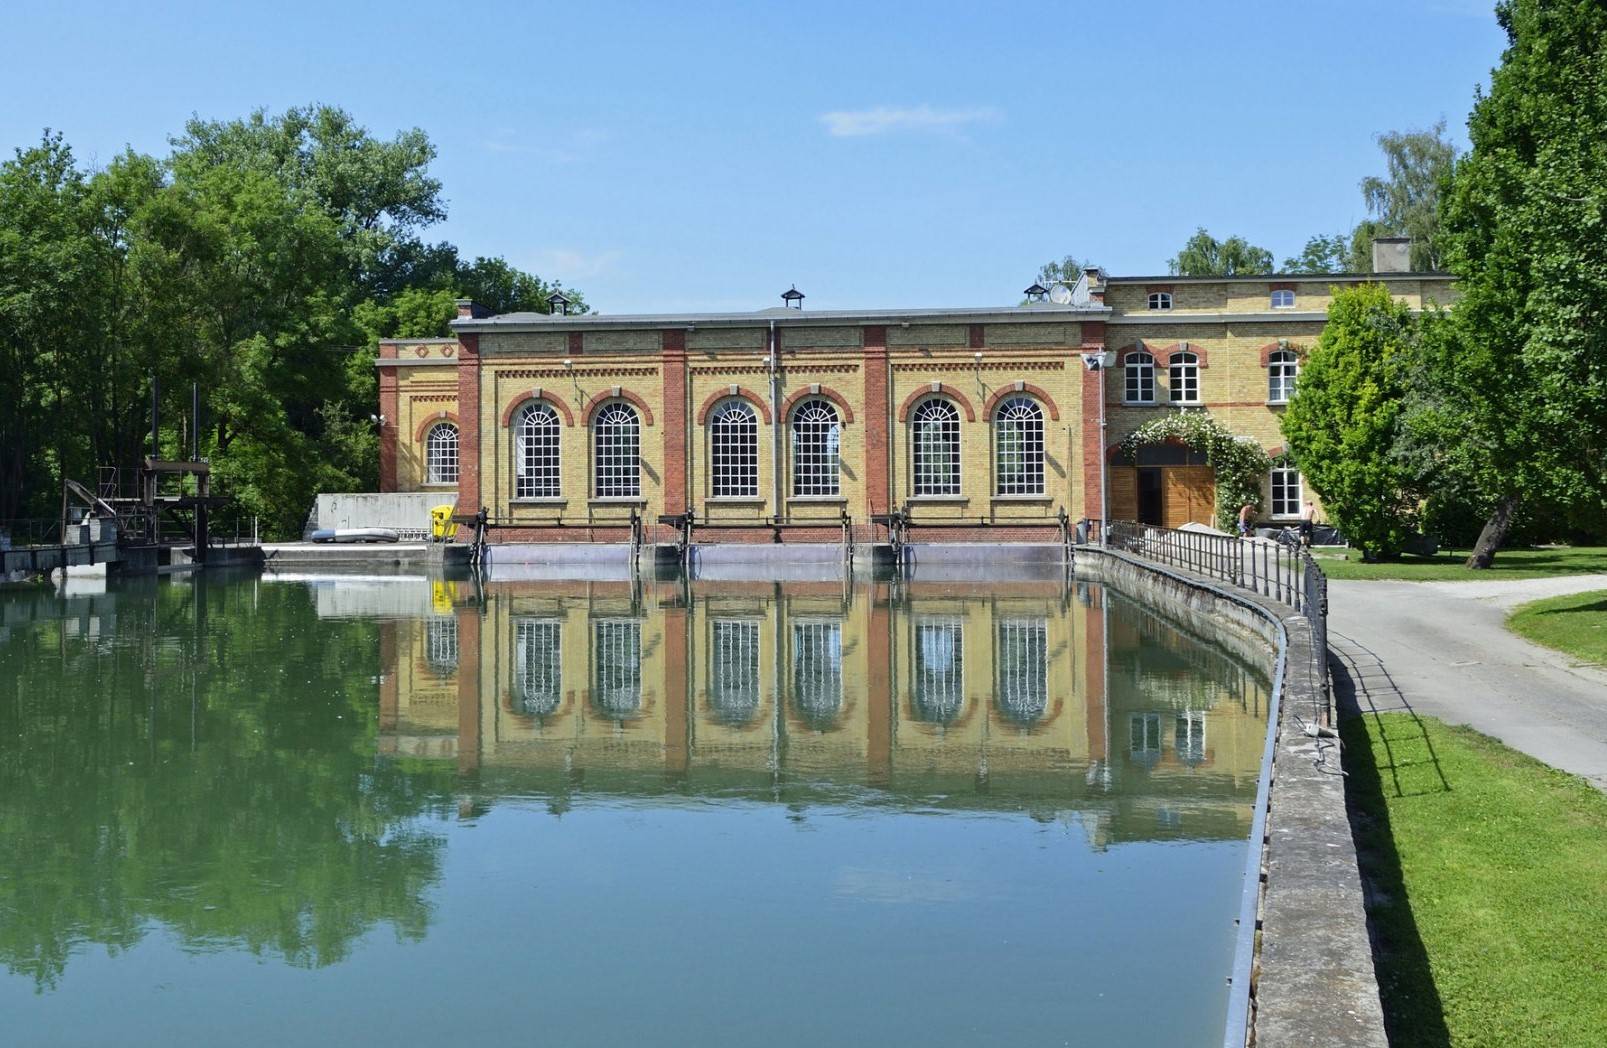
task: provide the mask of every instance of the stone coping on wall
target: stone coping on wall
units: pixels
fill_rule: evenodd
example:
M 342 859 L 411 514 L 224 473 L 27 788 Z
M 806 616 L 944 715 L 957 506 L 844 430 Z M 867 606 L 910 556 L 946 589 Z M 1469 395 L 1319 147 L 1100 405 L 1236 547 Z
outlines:
M 1354 844 L 1347 815 L 1337 740 L 1312 738 L 1304 731 L 1324 700 L 1319 682 L 1308 679 L 1313 640 L 1309 623 L 1286 606 L 1239 588 L 1111 550 L 1081 545 L 1075 548 L 1076 573 L 1130 592 L 1162 608 L 1170 606 L 1226 627 L 1224 639 L 1242 644 L 1251 633 L 1279 647 L 1274 710 L 1276 718 L 1269 774 L 1264 776 L 1253 826 L 1261 831 L 1260 886 L 1249 993 L 1235 986 L 1226 1046 L 1237 1048 L 1240 1032 L 1258 1048 L 1319 1044 L 1344 1048 L 1388 1048 Z M 1234 966 L 1242 974 L 1243 957 Z

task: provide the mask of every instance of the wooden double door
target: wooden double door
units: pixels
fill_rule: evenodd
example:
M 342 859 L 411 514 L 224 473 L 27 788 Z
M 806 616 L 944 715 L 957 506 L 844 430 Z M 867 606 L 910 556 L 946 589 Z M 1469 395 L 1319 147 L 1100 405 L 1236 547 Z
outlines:
M 1188 522 L 1215 525 L 1215 486 L 1214 469 L 1208 465 L 1141 465 L 1135 466 L 1112 466 L 1109 470 L 1110 493 L 1109 510 L 1112 520 L 1130 520 L 1175 529 Z

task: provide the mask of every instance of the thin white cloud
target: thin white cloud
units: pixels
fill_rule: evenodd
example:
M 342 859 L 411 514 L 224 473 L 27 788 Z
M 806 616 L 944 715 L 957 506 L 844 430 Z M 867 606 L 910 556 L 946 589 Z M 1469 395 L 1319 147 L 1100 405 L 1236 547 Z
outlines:
M 819 117 L 830 135 L 837 137 L 861 137 L 901 131 L 954 131 L 969 124 L 994 120 L 999 117 L 998 111 L 989 107 L 975 107 L 952 109 L 939 109 L 925 104 L 911 107 L 878 106 L 866 109 L 826 112 Z

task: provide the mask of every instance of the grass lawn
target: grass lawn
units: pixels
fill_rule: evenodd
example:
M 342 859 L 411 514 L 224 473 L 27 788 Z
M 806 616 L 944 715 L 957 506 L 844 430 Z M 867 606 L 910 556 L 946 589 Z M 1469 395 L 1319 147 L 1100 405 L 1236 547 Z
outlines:
M 1478 733 L 1407 713 L 1352 717 L 1343 726 L 1345 765 L 1378 956 L 1380 983 L 1391 1045 L 1598 1047 L 1607 1042 L 1607 797 L 1577 778 L 1557 772 Z
M 1531 549 L 1502 550 L 1497 554 L 1493 567 L 1486 571 L 1476 571 L 1463 566 L 1470 551 L 1444 551 L 1432 557 L 1404 556 L 1397 560 L 1375 563 L 1361 563 L 1359 552 L 1347 551 L 1357 559 L 1348 560 L 1343 548 L 1318 548 L 1315 554 L 1324 571 L 1332 579 L 1457 580 L 1522 578 L 1607 572 L 1607 547 L 1543 547 Z
M 1607 590 L 1596 590 L 1535 601 L 1519 606 L 1507 618 L 1507 627 L 1533 642 L 1561 651 L 1586 663 L 1607 664 Z

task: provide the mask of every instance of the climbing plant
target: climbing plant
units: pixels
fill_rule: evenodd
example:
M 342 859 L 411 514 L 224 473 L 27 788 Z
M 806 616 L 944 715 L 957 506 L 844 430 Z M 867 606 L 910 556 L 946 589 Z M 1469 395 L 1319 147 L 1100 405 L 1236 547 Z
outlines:
M 1259 503 L 1261 499 L 1261 482 L 1271 468 L 1272 460 L 1262 448 L 1252 440 L 1233 434 L 1204 411 L 1187 411 L 1162 415 L 1144 423 L 1121 440 L 1120 451 L 1127 460 L 1134 462 L 1141 447 L 1175 440 L 1204 455 L 1216 474 L 1215 512 L 1217 527 L 1227 531 L 1233 531 L 1239 507 L 1246 502 Z

